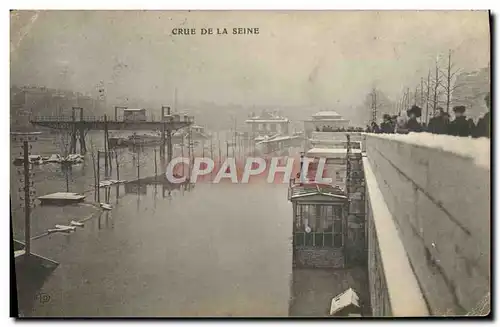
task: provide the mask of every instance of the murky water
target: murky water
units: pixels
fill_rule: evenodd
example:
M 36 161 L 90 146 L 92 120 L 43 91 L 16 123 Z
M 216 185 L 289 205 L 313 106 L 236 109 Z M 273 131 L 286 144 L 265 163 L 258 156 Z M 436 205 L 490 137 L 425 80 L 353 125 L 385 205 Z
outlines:
M 40 238 L 32 242 L 32 251 L 61 263 L 45 282 L 39 293 L 51 296 L 49 301 L 34 301 L 34 307 L 25 315 L 40 316 L 287 316 L 290 295 L 292 207 L 287 201 L 287 185 L 257 183 L 244 185 L 224 184 L 197 184 L 193 190 L 178 190 L 163 194 L 162 186 L 146 186 L 145 194 L 127 193 L 124 185 L 109 188 L 109 201 L 114 207 L 112 211 L 101 212 L 89 204 L 61 207 L 36 207 L 32 214 L 32 236 L 39 235 L 55 225 L 88 218 L 84 227 L 69 235 L 57 234 Z M 58 166 L 49 164 L 33 168 L 37 196 L 67 189 L 65 175 Z M 85 164 L 73 167 L 69 185 L 72 192 L 88 191 L 86 202 L 94 202 L 93 186 L 94 176 L 90 155 Z M 13 225 L 15 238 L 23 239 L 24 209 L 18 209 L 16 168 L 13 167 L 11 182 L 14 213 Z M 124 148 L 119 156 L 121 180 L 136 177 L 137 155 Z M 154 175 L 154 149 L 147 149 L 139 155 L 140 176 Z M 39 141 L 33 145 L 32 154 L 56 154 L 58 147 L 49 141 Z M 13 143 L 12 156 L 19 154 Z

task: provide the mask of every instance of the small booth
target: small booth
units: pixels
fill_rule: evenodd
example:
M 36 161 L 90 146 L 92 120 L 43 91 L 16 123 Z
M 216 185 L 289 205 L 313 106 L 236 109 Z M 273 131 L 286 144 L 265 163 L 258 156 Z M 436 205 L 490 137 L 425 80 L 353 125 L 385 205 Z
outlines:
M 293 263 L 295 267 L 344 268 L 344 256 L 345 236 L 347 220 L 348 198 L 344 191 L 338 187 L 324 184 L 308 183 L 290 185 L 288 197 L 293 206 Z

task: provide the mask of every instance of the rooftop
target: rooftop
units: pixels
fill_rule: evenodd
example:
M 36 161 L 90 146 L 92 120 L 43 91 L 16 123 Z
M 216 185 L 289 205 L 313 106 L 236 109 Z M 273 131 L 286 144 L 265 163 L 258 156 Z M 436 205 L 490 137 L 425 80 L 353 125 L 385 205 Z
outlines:
M 334 111 L 320 111 L 313 115 L 313 117 L 334 117 L 341 118 L 341 115 Z
M 306 182 L 306 183 L 292 185 L 290 188 L 290 199 L 292 200 L 308 196 L 317 195 L 321 195 L 330 197 L 335 198 L 346 199 L 345 193 L 337 186 L 329 185 L 325 184 L 311 183 Z

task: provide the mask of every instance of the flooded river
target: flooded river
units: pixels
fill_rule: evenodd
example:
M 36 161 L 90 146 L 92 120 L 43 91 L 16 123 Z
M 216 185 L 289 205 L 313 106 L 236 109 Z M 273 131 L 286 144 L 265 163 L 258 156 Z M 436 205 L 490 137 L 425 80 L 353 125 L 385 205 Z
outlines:
M 94 175 L 91 156 L 87 155 L 85 163 L 74 167 L 69 175 L 69 192 L 86 192 L 86 204 L 61 207 L 35 207 L 32 213 L 32 237 L 41 234 L 56 224 L 67 224 L 72 220 L 88 219 L 84 227 L 69 235 L 55 234 L 32 241 L 32 252 L 59 262 L 59 266 L 45 281 L 39 292 L 45 296 L 46 301 L 34 300 L 32 305 L 21 309 L 26 316 L 287 316 L 288 312 L 292 263 L 291 248 L 292 208 L 287 199 L 287 185 L 265 184 L 197 184 L 192 190 L 176 190 L 169 194 L 163 192 L 161 185 L 148 185 L 140 192 L 132 192 L 123 185 L 109 188 L 109 202 L 114 206 L 112 211 L 102 212 L 91 205 L 94 201 Z M 139 154 L 123 149 L 119 151 L 120 179 L 133 179 L 137 174 L 137 156 L 141 177 L 154 175 L 154 148 L 147 148 Z M 66 190 L 66 176 L 59 165 L 47 164 L 33 167 L 36 196 Z M 24 238 L 24 211 L 19 206 L 17 167 L 12 166 L 11 181 L 14 237 L 20 240 Z M 35 141 L 31 153 L 46 155 L 61 152 L 56 142 L 48 138 Z M 19 156 L 19 143 L 12 143 L 11 157 Z M 93 135 L 93 142 L 103 144 L 98 135 Z M 101 188 L 101 200 L 106 195 Z M 115 168 L 112 177 L 116 178 Z

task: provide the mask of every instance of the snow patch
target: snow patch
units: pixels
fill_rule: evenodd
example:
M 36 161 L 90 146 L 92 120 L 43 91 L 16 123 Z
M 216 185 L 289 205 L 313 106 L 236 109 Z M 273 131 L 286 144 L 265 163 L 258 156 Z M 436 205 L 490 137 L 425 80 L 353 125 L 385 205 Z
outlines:
M 490 170 L 490 138 L 485 138 L 459 137 L 455 136 L 426 133 L 410 133 L 408 134 L 365 134 L 371 137 L 375 137 L 392 140 L 418 146 L 433 148 L 441 150 L 441 151 L 450 152 L 463 157 L 472 158 L 477 165 Z

